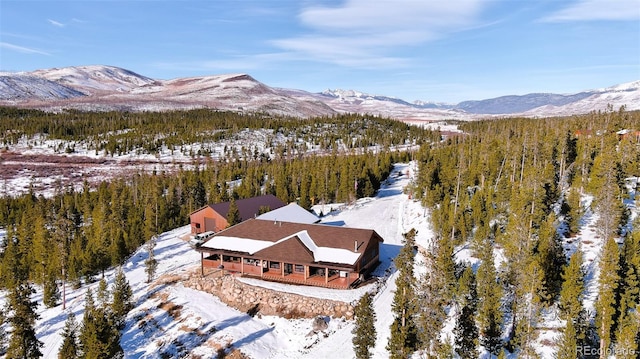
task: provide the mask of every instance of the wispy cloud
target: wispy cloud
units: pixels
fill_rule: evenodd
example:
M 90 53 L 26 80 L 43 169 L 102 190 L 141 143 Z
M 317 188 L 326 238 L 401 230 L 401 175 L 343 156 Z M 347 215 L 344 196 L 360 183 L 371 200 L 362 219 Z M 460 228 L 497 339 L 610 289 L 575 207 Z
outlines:
M 62 23 L 51 19 L 47 19 L 47 20 L 51 25 L 62 28 L 63 27 L 67 26 L 66 25 Z
M 270 54 L 246 55 L 231 56 L 226 59 L 198 61 L 176 62 L 156 62 L 149 65 L 155 68 L 169 70 L 175 70 L 189 72 L 212 71 L 237 71 L 241 72 L 253 70 L 260 68 L 268 67 L 272 63 L 276 63 L 284 61 L 292 61 L 296 60 L 295 55 L 284 53 L 272 53 Z
M 311 60 L 328 62 L 346 66 L 387 67 L 404 66 L 410 59 L 390 55 L 391 50 L 409 46 L 416 46 L 441 37 L 450 32 L 462 30 L 474 24 L 482 6 L 481 0 L 429 1 L 403 0 L 349 0 L 342 5 L 335 7 L 309 7 L 300 12 L 298 18 L 302 25 L 310 29 L 307 34 L 289 38 L 272 40 L 272 44 L 284 50 L 301 54 Z
M 41 50 L 25 47 L 9 43 L 4 42 L 0 42 L 0 47 L 18 52 L 30 54 L 38 54 L 43 55 L 50 56 L 51 54 Z
M 551 22 L 585 21 L 596 20 L 614 20 L 618 21 L 635 20 L 640 20 L 640 1 L 636 0 L 581 0 L 565 8 L 542 19 L 542 21 Z

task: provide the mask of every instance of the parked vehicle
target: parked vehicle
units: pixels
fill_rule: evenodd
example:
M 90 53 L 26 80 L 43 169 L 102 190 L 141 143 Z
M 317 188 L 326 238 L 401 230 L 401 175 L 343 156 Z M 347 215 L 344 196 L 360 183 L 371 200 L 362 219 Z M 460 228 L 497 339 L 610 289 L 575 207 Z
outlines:
M 193 236 L 193 238 L 188 242 L 193 246 L 198 246 L 205 242 L 206 240 L 210 238 L 214 235 L 214 231 L 209 231 L 207 232 L 199 233 Z

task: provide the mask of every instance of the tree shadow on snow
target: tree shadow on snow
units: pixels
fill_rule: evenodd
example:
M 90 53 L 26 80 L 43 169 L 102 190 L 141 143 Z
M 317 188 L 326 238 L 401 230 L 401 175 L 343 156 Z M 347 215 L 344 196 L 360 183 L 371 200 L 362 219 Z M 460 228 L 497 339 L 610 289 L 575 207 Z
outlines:
M 262 329 L 248 335 L 243 338 L 233 342 L 232 345 L 233 348 L 240 348 L 245 345 L 255 341 L 256 340 L 271 332 L 273 332 L 274 328 L 275 327 L 270 327 L 268 328 Z

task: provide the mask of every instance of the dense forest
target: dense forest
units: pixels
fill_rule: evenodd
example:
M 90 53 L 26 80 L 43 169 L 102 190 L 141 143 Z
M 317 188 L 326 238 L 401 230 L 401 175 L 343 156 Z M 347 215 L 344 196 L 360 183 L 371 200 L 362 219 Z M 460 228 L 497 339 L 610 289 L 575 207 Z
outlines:
M 538 119 L 504 119 L 459 123 L 462 134 L 440 141 L 440 133 L 373 116 L 343 115 L 305 120 L 202 110 L 155 113 L 47 113 L 38 111 L 0 108 L 2 143 L 6 146 L 21 140 L 38 141 L 44 136 L 65 141 L 60 152 L 72 152 L 77 144 L 111 156 L 130 152 L 157 153 L 163 147 L 187 152 L 198 159 L 176 171 L 139 172 L 94 184 L 86 182 L 81 190 L 60 183 L 54 195 L 46 197 L 34 193 L 0 198 L 0 224 L 8 233 L 0 249 L 0 287 L 9 293 L 10 311 L 0 313 L 14 327 L 22 327 L 27 338 L 36 314 L 28 299 L 34 285 L 43 287 L 43 303 L 49 307 L 60 303 L 59 283 L 66 280 L 76 286 L 95 280 L 104 270 L 121 264 L 153 235 L 187 224 L 189 214 L 203 205 L 269 193 L 307 208 L 318 203 L 347 202 L 374 195 L 396 162 L 418 161 L 419 173 L 407 192 L 428 208 L 435 237 L 432 246 L 425 251 L 427 271 L 423 277 L 414 274 L 415 230 L 405 234 L 405 246 L 395 260 L 399 273 L 393 309 L 396 316 L 387 348 L 393 358 L 404 358 L 417 351 L 428 357 L 478 358 L 480 346 L 495 356 L 517 351 L 519 357 L 536 358 L 535 338 L 543 312 L 554 311 L 567 323 L 561 334 L 558 358 L 576 358 L 578 347 L 588 345 L 595 348 L 637 350 L 640 334 L 638 274 L 640 270 L 640 228 L 624 205 L 637 182 L 626 179 L 640 176 L 640 145 L 637 138 L 618 135 L 620 129 L 640 129 L 640 114 L 619 109 L 566 118 Z M 607 241 L 600 258 L 599 293 L 593 314 L 583 307 L 585 272 L 581 251 L 567 252 L 562 244 L 582 229 L 580 220 L 588 203 L 598 215 L 598 234 Z M 270 151 L 259 151 L 248 143 L 241 150 L 227 149 L 215 155 L 214 139 L 231 138 L 251 129 L 269 129 Z M 90 312 L 103 321 L 118 321 L 111 303 L 99 295 Z M 444 320 L 452 315 L 456 318 L 454 346 L 438 339 Z M 475 268 L 455 260 L 456 248 L 469 247 L 481 264 Z M 367 357 L 370 341 L 356 341 L 358 357 Z M 371 316 L 369 297 L 362 299 L 358 312 Z M 187 149 L 192 143 L 209 143 L 196 153 Z M 23 351 L 37 356 L 37 340 Z M 104 351 L 117 356 L 117 347 L 110 341 Z M 114 336 L 113 327 L 103 329 L 106 338 Z M 70 317 L 69 327 L 77 326 Z
M 462 358 L 478 358 L 480 345 L 494 357 L 515 351 L 522 358 L 537 358 L 536 337 L 545 313 L 554 312 L 567 323 L 559 337 L 557 358 L 583 357 L 582 348 L 592 348 L 603 357 L 616 352 L 618 357 L 637 358 L 640 338 L 639 325 L 640 219 L 632 219 L 625 203 L 637 189 L 640 172 L 640 137 L 625 136 L 621 129 L 639 129 L 640 114 L 627 112 L 622 109 L 569 118 L 539 119 L 509 119 L 462 123 L 459 127 L 465 134 L 435 145 L 423 146 L 416 156 L 419 166 L 418 177 L 410 190 L 430 211 L 432 228 L 436 235 L 426 255 L 427 274 L 417 280 L 413 274 L 411 249 L 402 252 L 395 261 L 398 269 L 409 274 L 398 277 L 398 288 L 404 288 L 401 294 L 396 293 L 397 318 L 388 348 L 394 358 L 403 358 L 413 351 L 420 351 L 428 357 L 441 358 L 457 355 Z M 586 267 L 579 246 L 573 253 L 563 246 L 581 229 L 581 218 L 588 204 L 597 215 L 597 233 L 606 242 L 600 254 L 598 283 L 599 293 L 594 306 L 595 313 L 587 312 L 583 304 Z M 441 342 L 438 334 L 446 317 L 452 315 L 456 318 L 455 344 Z M 474 270 L 466 264 L 455 262 L 455 251 L 460 248 L 471 248 L 480 265 Z M 407 233 L 407 248 L 413 248 L 412 233 Z
M 133 151 L 153 152 L 162 147 L 180 146 L 205 141 L 214 144 L 217 139 L 251 129 L 272 129 L 274 137 L 286 138 L 286 142 L 275 145 L 268 154 L 247 150 L 231 149 L 216 159 L 205 151 L 194 155 L 197 159 L 176 171 L 137 172 L 130 175 L 108 179 L 96 185 L 85 182 L 81 190 L 59 183 L 54 195 L 47 197 L 34 193 L 0 198 L 0 227 L 7 229 L 7 236 L 0 249 L 0 287 L 11 293 L 23 287 L 22 302 L 32 292 L 34 284 L 43 288 L 43 305 L 52 306 L 60 304 L 59 283 L 68 282 L 77 287 L 94 280 L 108 268 L 121 265 L 135 250 L 157 234 L 187 224 L 189 213 L 207 204 L 271 193 L 286 202 L 296 201 L 305 209 L 316 203 L 349 202 L 361 197 L 374 195 L 397 161 L 408 161 L 409 152 L 388 150 L 391 146 L 404 145 L 415 146 L 417 142 L 437 138 L 439 134 L 386 119 L 348 115 L 310 120 L 279 118 L 204 110 L 166 113 L 69 113 L 53 114 L 36 111 L 3 108 L 1 112 L 3 140 L 6 146 L 20 140 L 37 141 L 43 137 L 64 140 L 66 153 L 77 143 L 88 143 L 108 155 Z M 23 302 L 33 312 L 20 311 L 20 317 L 34 317 L 32 303 Z M 106 352 L 117 353 L 112 341 L 104 343 Z M 18 310 L 11 310 L 5 318 L 11 323 L 17 316 Z M 23 345 L 23 352 L 37 353 L 37 349 Z M 103 323 L 109 318 L 102 310 Z M 23 324 L 27 327 L 34 324 L 32 320 Z M 16 266 L 20 266 L 20 277 L 16 273 Z M 310 147 L 319 148 L 323 151 L 311 151 Z

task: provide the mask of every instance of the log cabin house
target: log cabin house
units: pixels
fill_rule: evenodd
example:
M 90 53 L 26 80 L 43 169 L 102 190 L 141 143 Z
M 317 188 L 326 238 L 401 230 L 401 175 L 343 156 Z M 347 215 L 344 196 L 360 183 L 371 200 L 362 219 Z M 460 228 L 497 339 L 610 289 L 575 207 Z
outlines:
M 201 253 L 201 272 L 203 276 L 206 269 L 219 269 L 245 276 L 299 285 L 308 285 L 340 289 L 352 288 L 379 265 L 379 248 L 383 240 L 374 230 L 350 228 L 319 224 L 311 224 L 254 219 L 250 219 L 218 233 L 195 249 Z

